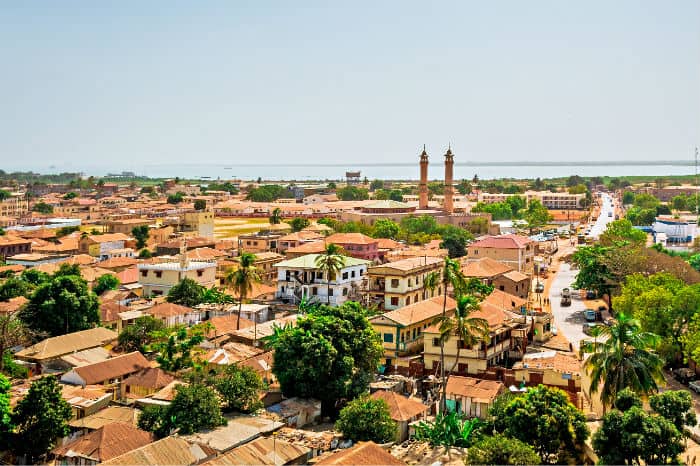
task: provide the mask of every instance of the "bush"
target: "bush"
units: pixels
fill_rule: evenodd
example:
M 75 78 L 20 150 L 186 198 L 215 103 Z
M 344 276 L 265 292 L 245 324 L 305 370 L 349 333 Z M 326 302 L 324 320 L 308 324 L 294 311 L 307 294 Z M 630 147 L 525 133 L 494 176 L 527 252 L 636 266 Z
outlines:
M 468 455 L 464 463 L 477 465 L 482 464 L 505 465 L 520 465 L 541 464 L 541 459 L 531 446 L 519 440 L 500 435 L 485 436 L 469 448 Z
M 361 396 L 352 401 L 344 408 L 340 411 L 340 415 L 335 427 L 338 431 L 342 432 L 345 437 L 355 441 L 372 441 L 378 443 L 386 443 L 396 439 L 397 431 L 397 425 L 395 421 L 391 419 L 388 405 L 384 400 L 378 399 L 374 399 L 368 396 Z

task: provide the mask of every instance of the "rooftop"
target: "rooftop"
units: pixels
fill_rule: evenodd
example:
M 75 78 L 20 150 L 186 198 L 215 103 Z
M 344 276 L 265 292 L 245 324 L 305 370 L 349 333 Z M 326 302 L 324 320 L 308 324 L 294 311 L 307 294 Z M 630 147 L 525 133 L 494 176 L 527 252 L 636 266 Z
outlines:
M 530 238 L 523 236 L 512 234 L 506 234 L 508 235 L 490 236 L 474 242 L 469 245 L 469 248 L 479 247 L 484 248 L 509 249 L 523 249 L 526 245 L 534 243 Z
M 426 320 L 431 319 L 441 314 L 443 309 L 444 296 L 438 296 L 402 307 L 398 309 L 386 312 L 369 320 L 374 321 L 383 317 L 391 320 L 402 326 L 406 326 Z M 456 303 L 454 299 L 448 296 L 447 299 L 447 311 L 450 312 L 456 308 Z
M 111 330 L 100 327 L 72 333 L 60 336 L 48 338 L 36 344 L 22 350 L 15 354 L 20 359 L 44 360 L 55 358 L 71 353 L 104 345 L 109 342 L 117 338 L 117 333 Z
M 448 394 L 453 394 L 469 398 L 472 398 L 473 402 L 488 403 L 492 402 L 505 388 L 504 384 L 498 381 L 494 381 L 474 378 L 470 377 L 452 376 L 448 379 L 446 390 Z
M 321 256 L 320 254 L 308 254 L 292 259 L 282 261 L 274 265 L 274 267 L 298 269 L 318 269 L 318 265 L 316 263 L 317 258 Z M 349 267 L 363 265 L 371 265 L 373 262 L 363 259 L 359 259 L 349 256 L 344 256 L 344 268 Z

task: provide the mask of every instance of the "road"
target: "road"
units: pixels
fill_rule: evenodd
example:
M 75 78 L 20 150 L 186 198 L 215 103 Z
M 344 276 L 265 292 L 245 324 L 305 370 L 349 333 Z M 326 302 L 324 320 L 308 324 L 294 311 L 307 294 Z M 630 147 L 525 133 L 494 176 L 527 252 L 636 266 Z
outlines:
M 574 352 L 578 349 L 580 340 L 590 338 L 583 331 L 583 325 L 585 322 L 585 318 L 584 314 L 585 304 L 578 296 L 576 292 L 572 292 L 572 302 L 570 307 L 561 307 L 560 302 L 562 289 L 566 287 L 570 288 L 575 279 L 577 272 L 576 270 L 571 270 L 570 264 L 562 263 L 559 269 L 551 283 L 549 297 L 552 312 L 558 332 L 565 337 L 572 345 Z
M 588 235 L 595 239 L 597 239 L 605 230 L 608 224 L 615 220 L 615 209 L 612 197 L 606 193 L 602 193 L 601 200 L 601 206 L 600 213 L 596 221 L 591 227 Z

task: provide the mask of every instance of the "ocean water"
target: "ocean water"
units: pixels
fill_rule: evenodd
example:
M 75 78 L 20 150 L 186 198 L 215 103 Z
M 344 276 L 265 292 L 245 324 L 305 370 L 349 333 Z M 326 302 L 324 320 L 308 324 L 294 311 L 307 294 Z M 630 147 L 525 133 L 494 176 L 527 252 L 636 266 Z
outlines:
M 248 180 L 260 178 L 273 181 L 282 180 L 339 180 L 344 179 L 346 171 L 360 171 L 363 178 L 393 180 L 414 180 L 419 178 L 419 165 L 399 164 L 360 164 L 344 166 L 334 165 L 256 165 L 252 164 L 240 165 L 203 165 L 161 165 L 145 166 L 140 170 L 135 170 L 138 174 L 153 177 L 183 177 L 192 178 L 209 177 L 213 179 L 241 179 Z M 508 178 L 543 178 L 566 177 L 571 175 L 590 176 L 655 176 L 688 175 L 693 174 L 695 170 L 693 166 L 668 163 L 651 165 L 630 164 L 608 165 L 585 164 L 567 165 L 520 165 L 516 164 L 482 165 L 454 164 L 454 180 L 471 179 L 475 174 L 481 179 Z M 434 164 L 429 167 L 429 179 L 444 179 L 444 166 Z M 105 173 L 93 173 L 101 176 Z

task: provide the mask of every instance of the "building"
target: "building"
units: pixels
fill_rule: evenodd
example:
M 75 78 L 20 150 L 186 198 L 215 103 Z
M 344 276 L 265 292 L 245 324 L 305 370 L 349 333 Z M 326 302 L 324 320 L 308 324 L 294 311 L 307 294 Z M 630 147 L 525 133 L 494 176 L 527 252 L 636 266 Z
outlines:
M 530 277 L 520 272 L 516 271 L 511 267 L 495 260 L 490 257 L 484 257 L 477 260 L 467 261 L 462 265 L 461 270 L 465 277 L 470 278 L 476 278 L 488 285 L 492 285 L 495 289 L 526 300 L 531 289 L 531 281 Z
M 420 257 L 410 258 L 369 267 L 367 273 L 367 283 L 366 292 L 370 303 L 378 305 L 380 309 L 392 310 L 430 298 L 441 293 L 441 285 L 433 290 L 424 288 L 424 281 L 429 274 L 441 272 L 444 262 L 440 257 Z
M 194 210 L 190 211 L 187 211 L 181 214 L 179 223 L 176 225 L 179 232 L 193 233 L 197 236 L 210 238 L 214 236 L 214 213 L 210 210 L 203 210 L 201 211 Z
M 363 259 L 369 261 L 374 261 L 382 259 L 379 254 L 379 247 L 378 249 L 379 240 L 360 233 L 336 233 L 325 238 L 325 242 L 335 244 L 343 248 L 347 255 L 359 259 Z
M 148 226 L 153 222 L 149 219 L 139 218 L 132 218 L 128 219 L 111 220 L 106 223 L 108 233 L 120 233 L 126 235 L 131 236 L 133 229 L 139 227 L 144 226 Z
M 448 379 L 446 390 L 446 407 L 448 411 L 454 411 L 467 417 L 474 418 L 486 419 L 490 408 L 497 397 L 506 391 L 505 385 L 498 381 L 486 380 L 469 377 L 453 376 Z
M 445 369 L 459 375 L 477 375 L 486 372 L 489 368 L 505 366 L 509 360 L 522 358 L 527 342 L 527 334 L 530 329 L 527 325 L 522 323 L 520 316 L 505 310 L 500 306 L 484 300 L 480 305 L 480 309 L 470 314 L 471 317 L 482 318 L 487 321 L 489 328 L 489 336 L 488 341 L 482 341 L 473 347 L 466 347 L 463 341 L 455 335 L 444 343 Z M 440 370 L 440 355 L 441 351 L 439 338 L 440 332 L 437 325 L 432 325 L 423 331 L 425 340 L 423 357 L 426 370 L 436 371 Z
M 466 260 L 467 262 L 476 261 L 488 257 L 507 266 L 522 273 L 533 274 L 535 250 L 536 243 L 532 240 L 526 237 L 512 234 L 507 235 L 493 236 L 489 236 L 474 242 L 468 245 Z
M 0 259 L 4 260 L 8 257 L 17 255 L 18 254 L 28 254 L 32 252 L 32 240 L 26 239 L 8 234 L 0 236 Z
M 238 235 L 238 243 L 239 253 L 245 252 L 256 254 L 266 252 L 279 252 L 279 240 L 286 234 L 279 232 L 260 231 L 256 233 L 244 234 Z
M 191 443 L 180 437 L 170 436 L 102 462 L 102 464 L 107 465 L 141 466 L 162 465 L 172 465 L 189 466 L 199 464 L 215 456 L 217 452 L 208 446 L 195 443 Z
M 487 204 L 491 204 L 506 201 L 509 197 L 516 196 L 523 197 L 528 205 L 533 200 L 538 200 L 542 205 L 548 209 L 557 210 L 574 210 L 583 209 L 583 204 L 582 202 L 585 198 L 586 194 L 571 194 L 567 192 L 535 191 L 527 191 L 524 193 L 496 193 L 480 192 L 478 195 L 478 201 Z
M 250 442 L 235 448 L 222 455 L 203 463 L 204 466 L 242 466 L 251 465 L 272 466 L 295 465 L 303 465 L 308 464 L 310 457 L 311 450 L 307 447 L 269 437 L 260 437 Z
M 131 375 L 150 367 L 150 363 L 139 351 L 135 351 L 123 355 L 112 358 L 96 363 L 74 368 L 61 376 L 61 382 L 73 385 L 77 385 L 85 387 L 87 385 L 103 385 L 114 390 L 115 399 L 121 399 L 120 388 L 121 380 Z
M 171 327 L 177 325 L 186 325 L 190 326 L 198 323 L 202 321 L 204 312 L 202 310 L 188 307 L 168 302 L 163 302 L 143 311 L 143 312 L 163 321 L 166 326 Z
M 89 255 L 103 260 L 110 259 L 109 252 L 116 249 L 124 249 L 127 245 L 127 241 L 129 241 L 129 237 L 122 233 L 106 233 L 108 234 L 94 235 L 82 235 L 79 240 L 78 247 L 80 253 Z
M 7 198 L 0 200 L 0 217 L 11 217 L 18 218 L 26 216 L 29 210 L 29 203 L 25 192 L 10 192 Z
M 138 264 L 137 266 L 139 273 L 139 283 L 143 289 L 143 296 L 154 296 L 167 295 L 171 288 L 179 283 L 185 278 L 189 278 L 193 280 L 204 287 L 209 288 L 216 284 L 216 277 L 217 263 L 214 261 L 190 261 L 187 257 L 184 251 L 180 254 L 180 260 L 176 262 L 146 263 Z
M 257 270 L 258 274 L 263 281 L 268 283 L 274 281 L 277 275 L 277 271 L 274 266 L 276 264 L 284 260 L 284 256 L 278 253 L 266 251 L 255 253 L 255 257 L 253 265 Z M 222 261 L 220 263 L 220 275 L 223 279 L 227 273 L 231 270 L 237 270 L 240 263 L 240 257 L 237 257 L 230 260 Z
M 408 439 L 409 435 L 409 425 L 414 422 L 426 419 L 430 407 L 423 404 L 420 400 L 409 398 L 392 391 L 379 390 L 372 394 L 370 398 L 384 400 L 388 405 L 391 418 L 397 423 L 397 432 L 396 441 L 400 443 Z
M 296 303 L 305 298 L 312 302 L 328 303 L 332 305 L 339 305 L 352 298 L 359 295 L 359 286 L 371 262 L 367 260 L 350 257 L 345 257 L 345 264 L 337 275 L 329 278 L 326 273 L 321 271 L 316 262 L 320 255 L 316 254 L 309 254 L 300 257 L 280 262 L 274 265 L 278 272 L 276 297 L 285 301 Z
M 152 395 L 174 381 L 175 377 L 158 368 L 149 367 L 133 374 L 121 381 L 121 393 L 123 398 L 140 398 Z
M 391 466 L 404 466 L 407 464 L 394 457 L 387 451 L 375 443 L 370 441 L 368 442 L 359 442 L 349 448 L 340 450 L 321 456 L 315 464 L 319 466 L 331 465 L 346 466 L 374 466 L 378 465 Z
M 525 354 L 521 361 L 515 363 L 512 368 L 515 382 L 523 382 L 529 386 L 536 386 L 541 384 L 562 389 L 571 393 L 580 392 L 582 387 L 581 382 L 581 360 L 569 353 L 561 353 L 557 351 L 545 351 L 543 352 Z
M 15 357 L 20 360 L 38 364 L 40 373 L 44 369 L 50 371 L 52 363 L 58 360 L 63 356 L 93 348 L 102 347 L 117 339 L 118 335 L 116 332 L 102 327 L 95 328 L 50 338 L 45 339 L 40 342 L 35 344 L 16 353 Z
M 126 423 L 116 422 L 107 425 L 52 450 L 57 465 L 81 466 L 93 466 L 154 442 L 155 438 L 152 433 L 144 431 Z
M 423 350 L 424 342 L 424 332 L 432 325 L 435 318 L 442 314 L 444 297 L 436 296 L 435 297 L 402 307 L 370 318 L 371 325 L 380 335 L 384 351 L 384 360 L 383 364 L 387 370 L 408 370 L 411 357 L 418 354 Z M 457 305 L 453 298 L 447 297 L 447 304 L 446 311 L 447 315 L 452 315 Z
M 697 235 L 697 216 L 688 216 L 676 217 L 663 215 L 656 217 L 652 227 L 655 238 L 662 234 L 665 235 L 666 243 L 691 243 Z

